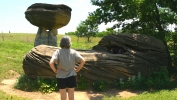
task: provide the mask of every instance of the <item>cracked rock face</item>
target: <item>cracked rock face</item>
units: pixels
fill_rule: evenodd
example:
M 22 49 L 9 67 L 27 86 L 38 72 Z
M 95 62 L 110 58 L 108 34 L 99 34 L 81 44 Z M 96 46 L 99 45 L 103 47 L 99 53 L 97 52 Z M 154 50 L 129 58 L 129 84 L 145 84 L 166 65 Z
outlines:
M 49 29 L 49 30 L 53 28 L 57 29 L 62 27 L 68 24 L 70 20 L 71 16 L 71 11 L 73 10 L 69 7 L 63 4 L 54 5 L 54 4 L 37 3 L 35 3 L 28 7 L 26 11 L 25 12 L 25 16 L 28 21 L 32 24 L 38 27 L 40 27 L 44 28 Z
M 155 71 L 157 71 L 162 67 L 167 67 L 169 62 L 167 54 L 167 50 L 163 43 L 159 40 L 151 36 L 136 34 L 120 34 L 116 35 L 112 34 L 106 36 L 102 38 L 98 45 L 94 46 L 92 50 L 76 50 L 85 58 L 86 62 L 83 68 L 78 74 L 80 74 L 86 77 L 89 81 L 102 80 L 109 82 L 107 83 L 112 83 L 116 80 L 118 80 L 121 78 L 126 78 L 130 77 L 135 76 L 139 73 L 143 76 L 147 76 L 151 73 Z M 55 75 L 50 68 L 48 63 L 53 53 L 56 49 L 60 49 L 58 47 L 43 45 L 39 45 L 31 50 L 24 58 L 23 63 L 23 68 L 26 75 L 33 77 L 38 77 L 55 78 Z M 123 52 L 117 53 L 113 53 L 109 50 L 112 48 L 117 48 L 115 47 L 119 47 L 123 49 Z M 77 66 L 79 64 L 76 64 L 76 68 Z
M 112 34 L 104 37 L 102 39 L 97 45 L 93 47 L 93 50 L 95 50 L 98 52 L 110 52 L 110 49 L 113 47 L 120 47 L 124 49 L 125 51 L 126 52 L 115 54 L 111 53 L 106 53 L 106 57 L 99 56 L 98 58 L 100 59 L 96 63 L 95 68 L 97 68 L 103 71 L 102 67 L 103 68 L 109 70 L 109 73 L 119 78 L 126 78 L 131 77 L 135 75 L 135 76 L 139 73 L 144 76 L 148 76 L 151 73 L 155 71 L 157 71 L 162 67 L 167 67 L 169 62 L 168 56 L 167 49 L 163 43 L 159 40 L 151 36 L 140 34 L 122 34 L 114 35 L 116 34 Z M 110 79 L 110 77 L 109 77 L 105 75 L 105 78 Z M 104 60 L 101 59 L 103 59 L 104 57 Z

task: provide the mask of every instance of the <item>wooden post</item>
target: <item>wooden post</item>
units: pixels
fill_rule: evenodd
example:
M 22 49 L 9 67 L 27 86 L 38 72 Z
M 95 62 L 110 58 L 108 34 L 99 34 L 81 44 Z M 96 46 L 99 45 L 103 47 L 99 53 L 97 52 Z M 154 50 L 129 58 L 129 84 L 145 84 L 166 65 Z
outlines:
M 4 36 L 2 36 L 2 40 L 4 41 Z

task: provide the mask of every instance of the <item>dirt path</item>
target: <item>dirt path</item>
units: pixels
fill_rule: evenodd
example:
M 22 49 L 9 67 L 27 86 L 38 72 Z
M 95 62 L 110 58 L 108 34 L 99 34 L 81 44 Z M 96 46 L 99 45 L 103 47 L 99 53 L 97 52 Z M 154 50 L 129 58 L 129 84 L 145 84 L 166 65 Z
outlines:
M 2 81 L 1 80 L 0 86 L 0 90 L 2 90 L 8 94 L 16 95 L 22 97 L 29 98 L 33 100 L 59 100 L 60 96 L 59 93 L 55 92 L 48 94 L 43 94 L 39 92 L 29 92 L 23 91 L 16 89 L 13 88 L 14 85 L 17 79 L 17 77 L 9 79 L 6 79 Z M 115 96 L 125 97 L 125 98 L 139 94 L 138 92 L 122 91 L 111 89 L 112 90 L 108 90 L 105 92 L 94 92 L 90 90 L 91 91 L 84 91 L 86 92 L 80 91 L 75 91 L 75 100 L 102 100 L 102 98 L 105 94 Z

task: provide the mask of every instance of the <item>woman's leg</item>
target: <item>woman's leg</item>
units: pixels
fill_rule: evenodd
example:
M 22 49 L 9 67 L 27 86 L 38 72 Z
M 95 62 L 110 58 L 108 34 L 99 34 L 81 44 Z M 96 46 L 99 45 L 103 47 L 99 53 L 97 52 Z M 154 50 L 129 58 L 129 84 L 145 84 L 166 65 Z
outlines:
M 66 79 L 64 78 L 57 78 L 57 86 L 59 89 L 60 96 L 61 100 L 66 100 L 67 99 L 66 92 L 66 86 L 67 88 L 66 83 Z
M 69 100 L 74 100 L 74 88 L 68 88 L 68 96 Z
M 76 76 L 72 76 L 66 79 L 68 79 L 67 83 L 68 81 L 68 96 L 69 100 L 74 100 L 74 90 L 76 86 Z
M 59 89 L 61 98 L 61 100 L 66 100 L 67 99 L 66 94 L 66 89 Z

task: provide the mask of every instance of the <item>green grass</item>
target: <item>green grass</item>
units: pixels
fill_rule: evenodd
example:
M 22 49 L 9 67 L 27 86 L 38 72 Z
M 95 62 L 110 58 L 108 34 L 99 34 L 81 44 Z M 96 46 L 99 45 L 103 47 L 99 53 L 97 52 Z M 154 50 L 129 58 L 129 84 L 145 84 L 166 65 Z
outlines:
M 11 95 L 7 94 L 4 92 L 0 90 L 0 100 L 31 100 L 26 98 L 15 96 L 17 95 Z
M 12 70 L 20 74 L 23 74 L 22 63 L 24 55 L 26 54 L 33 48 L 35 37 L 36 34 L 12 34 L 6 33 L 8 34 L 0 34 L 0 76 L 0 81 L 4 79 L 9 78 L 13 76 L 13 74 L 9 74 L 9 71 Z M 106 100 L 177 100 L 177 89 L 173 89 L 175 90 L 165 90 L 150 92 L 145 92 L 137 96 L 131 97 L 127 99 L 124 99 L 119 97 L 109 96 L 105 95 L 103 99 Z M 77 49 L 90 49 L 95 45 L 97 45 L 101 38 L 92 38 L 91 42 L 89 43 L 87 43 L 87 39 L 85 38 L 79 38 L 79 41 L 77 41 L 77 37 L 75 36 L 71 36 L 72 42 L 72 47 L 70 48 Z M 2 91 L 0 91 L 0 99 L 4 100 L 25 100 L 24 98 L 13 96 L 7 94 Z M 58 45 L 59 43 L 60 38 L 61 40 L 62 35 L 57 35 L 58 39 Z
M 0 69 L 0 80 L 11 77 L 11 76 L 8 71 L 11 70 L 15 71 L 20 74 L 22 74 L 23 73 L 22 64 L 23 59 L 24 55 L 28 53 L 34 46 L 35 34 L 12 34 L 6 33 L 8 34 L 0 34 Z M 94 38 L 91 40 L 95 42 L 93 42 L 87 43 L 85 38 L 80 38 L 78 42 L 76 36 L 71 36 L 72 42 L 72 47 L 70 48 L 77 49 L 90 49 L 100 41 L 100 38 Z M 59 43 L 60 38 L 61 40 L 62 35 L 57 35 L 58 41 L 58 45 Z
M 24 74 L 23 68 L 22 67 L 22 63 L 24 55 L 28 53 L 34 46 L 34 42 L 36 34 L 17 34 L 11 34 L 8 33 L 4 34 L 0 34 L 0 70 L 0 81 L 4 80 L 2 79 L 7 79 L 14 76 L 13 72 L 11 75 L 10 70 L 12 70 L 20 74 Z M 80 38 L 78 42 L 77 41 L 77 37 L 73 36 L 71 36 L 72 40 L 72 44 L 73 44 L 71 48 L 76 49 L 91 49 L 93 45 L 96 45 L 100 39 L 101 38 L 95 38 L 91 40 L 95 42 L 88 43 L 84 40 L 87 40 L 84 38 Z M 26 100 L 24 99 L 16 96 L 12 96 L 4 93 L 5 92 L 0 91 L 0 99 L 11 100 Z M 61 40 L 62 35 L 58 34 L 57 36 L 58 40 L 58 45 L 59 43 L 60 38 Z
M 91 48 L 99 43 L 97 42 L 101 40 L 101 38 L 97 37 L 91 38 L 91 42 L 88 43 L 86 38 L 79 38 L 79 41 L 78 38 L 76 36 L 72 35 L 71 34 L 70 38 L 71 36 L 72 46 L 71 48 L 76 49 L 88 50 L 93 49 Z M 62 37 L 62 35 L 58 35 L 58 43 L 59 45 L 59 41 Z
M 112 96 L 106 96 L 106 94 L 103 98 L 103 100 L 177 100 L 177 89 L 173 89 L 175 90 L 164 90 L 149 92 L 143 92 L 142 94 L 135 96 L 134 96 L 127 98 L 123 98 Z

